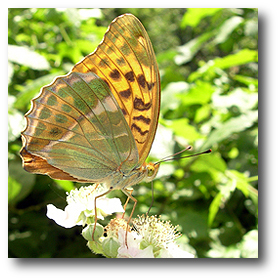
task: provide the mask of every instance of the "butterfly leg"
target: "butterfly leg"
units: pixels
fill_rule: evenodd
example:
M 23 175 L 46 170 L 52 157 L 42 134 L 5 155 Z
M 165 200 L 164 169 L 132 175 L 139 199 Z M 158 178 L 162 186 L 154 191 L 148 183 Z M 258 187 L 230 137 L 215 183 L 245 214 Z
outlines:
M 128 203 L 130 199 L 130 198 L 131 197 L 127 197 L 127 199 L 125 203 L 123 209 L 124 207 L 124 211 L 122 215 L 121 219 L 124 219 L 125 211 Z M 132 195 L 133 189 L 131 189 L 130 194 L 130 196 Z
M 91 195 L 97 188 L 99 185 L 99 183 L 97 183 L 94 189 L 90 191 L 88 195 L 87 196 Z
M 122 189 L 122 190 L 125 195 L 127 195 L 128 199 L 130 199 L 134 201 L 134 205 L 130 215 L 128 219 L 127 224 L 125 239 L 125 243 L 128 248 L 127 241 L 127 237 L 129 225 L 130 221 L 132 217 L 137 203 L 137 199 L 135 198 L 131 195 L 132 191 L 129 194 L 129 191 L 125 188 Z
M 153 181 L 151 183 L 151 187 L 152 201 L 147 212 L 146 213 L 146 220 L 152 207 L 154 202 L 154 194 Z
M 96 228 L 97 222 L 97 207 L 96 205 L 97 199 L 111 192 L 112 189 L 110 188 L 109 190 L 102 194 L 95 197 L 94 200 L 94 205 L 95 215 L 95 219 L 94 226 L 92 234 L 92 239 L 94 242 L 94 233 Z

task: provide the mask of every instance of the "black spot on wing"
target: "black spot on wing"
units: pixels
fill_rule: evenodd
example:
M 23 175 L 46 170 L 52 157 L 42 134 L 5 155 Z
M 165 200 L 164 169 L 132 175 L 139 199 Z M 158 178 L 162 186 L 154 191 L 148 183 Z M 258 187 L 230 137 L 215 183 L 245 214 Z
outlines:
M 143 136 L 147 134 L 148 133 L 150 132 L 148 130 L 142 131 L 141 128 L 134 123 L 131 125 L 131 130 L 134 129 L 138 131 L 138 133 L 142 135 Z
M 133 106 L 135 107 L 133 108 L 139 111 L 146 111 L 150 109 L 152 105 L 152 103 L 151 102 L 145 103 L 142 101 L 143 100 L 136 97 L 134 100 Z
M 137 76 L 137 80 L 139 84 L 142 88 L 145 88 L 147 83 L 145 78 L 143 74 L 140 74 Z
M 142 115 L 138 116 L 134 116 L 133 119 L 134 120 L 140 121 L 144 123 L 149 125 L 151 121 L 151 119 L 149 118 L 147 118 Z
M 127 81 L 132 82 L 136 81 L 135 80 L 135 79 L 134 75 L 132 71 L 129 72 L 128 71 L 125 75 L 125 79 L 126 77 Z
M 122 97 L 127 98 L 129 98 L 131 95 L 132 94 L 130 89 L 128 89 L 126 90 L 120 91 L 119 93 Z
M 121 76 L 118 70 L 116 69 L 115 68 L 112 72 L 111 71 L 109 75 L 112 79 L 117 80 L 121 77 Z

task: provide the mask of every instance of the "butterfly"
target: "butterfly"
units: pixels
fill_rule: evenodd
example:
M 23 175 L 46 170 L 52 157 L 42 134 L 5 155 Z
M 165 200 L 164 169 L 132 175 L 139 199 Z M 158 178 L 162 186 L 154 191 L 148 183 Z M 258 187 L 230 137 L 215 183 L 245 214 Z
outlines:
M 42 88 L 38 97 L 33 99 L 31 108 L 25 116 L 27 121 L 26 127 L 22 134 L 23 147 L 20 152 L 25 170 L 32 173 L 45 174 L 55 179 L 101 184 L 105 184 L 109 190 L 120 189 L 130 198 L 134 201 L 133 213 L 137 201 L 127 189 L 137 184 L 143 180 L 150 181 L 154 179 L 158 171 L 159 164 L 145 162 L 151 148 L 156 132 L 160 107 L 160 77 L 155 55 L 151 42 L 145 29 L 139 20 L 133 14 L 124 14 L 113 20 L 96 50 L 74 66 L 67 75 L 58 77 L 49 85 Z

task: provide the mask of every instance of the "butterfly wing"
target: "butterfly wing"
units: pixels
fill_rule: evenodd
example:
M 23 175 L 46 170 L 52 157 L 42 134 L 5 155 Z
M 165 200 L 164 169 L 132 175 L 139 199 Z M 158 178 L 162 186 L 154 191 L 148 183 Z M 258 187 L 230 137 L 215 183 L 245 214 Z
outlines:
M 70 73 L 69 75 L 57 78 L 51 85 L 42 88 L 41 94 L 37 98 L 32 100 L 32 109 L 26 114 L 27 126 L 22 135 L 24 144 L 21 153 L 24 163 L 24 167 L 28 172 L 47 174 L 54 179 L 64 179 L 85 182 L 101 182 L 121 166 L 123 172 L 128 172 L 136 166 L 139 160 L 134 138 L 114 97 L 105 82 L 93 73 Z
M 155 56 L 151 42 L 145 29 L 139 20 L 134 16 L 130 14 L 126 14 L 116 18 L 110 25 L 101 43 L 93 53 L 87 56 L 79 63 L 75 65 L 72 71 L 77 72 L 91 72 L 95 73 L 107 83 L 119 105 L 135 140 L 139 155 L 139 166 L 144 163 L 149 153 L 156 131 L 160 106 L 160 80 L 158 68 Z

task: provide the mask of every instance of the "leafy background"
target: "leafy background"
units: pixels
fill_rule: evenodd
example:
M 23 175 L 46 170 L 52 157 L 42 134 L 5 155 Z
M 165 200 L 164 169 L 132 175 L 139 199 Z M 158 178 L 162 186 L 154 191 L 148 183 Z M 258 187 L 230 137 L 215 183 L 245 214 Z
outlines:
M 155 200 L 150 213 L 171 221 L 174 225 L 178 224 L 183 236 L 177 241 L 194 249 L 200 258 L 257 258 L 258 242 L 258 59 L 258 9 L 223 9 L 219 8 L 193 9 L 135 9 L 48 9 L 40 8 L 22 9 L 14 8 L 8 10 L 8 103 L 9 217 L 9 257 L 23 258 L 100 257 L 91 253 L 81 235 L 81 228 L 63 229 L 45 216 L 47 204 L 51 203 L 61 208 L 65 208 L 65 192 L 81 185 L 72 182 L 52 180 L 47 176 L 30 174 L 22 170 L 19 152 L 21 147 L 20 132 L 25 126 L 24 115 L 30 107 L 30 100 L 39 93 L 41 87 L 51 82 L 56 76 L 66 74 L 74 64 L 93 51 L 100 42 L 109 24 L 116 16 L 129 12 L 138 17 L 146 28 L 154 47 L 161 75 L 162 95 L 161 111 L 158 131 L 149 159 L 154 161 L 183 149 L 187 145 L 193 145 L 193 152 L 198 152 L 211 148 L 213 153 L 193 158 L 176 160 L 161 164 L 160 172 L 153 184 Z M 151 184 L 142 183 L 132 192 L 139 202 L 134 215 L 145 213 L 151 204 Z M 120 191 L 114 191 L 111 196 L 117 196 L 124 202 L 125 198 Z M 128 207 L 128 214 L 132 206 L 132 202 Z

